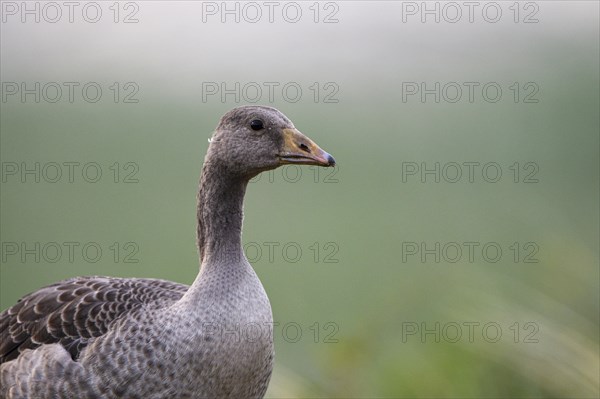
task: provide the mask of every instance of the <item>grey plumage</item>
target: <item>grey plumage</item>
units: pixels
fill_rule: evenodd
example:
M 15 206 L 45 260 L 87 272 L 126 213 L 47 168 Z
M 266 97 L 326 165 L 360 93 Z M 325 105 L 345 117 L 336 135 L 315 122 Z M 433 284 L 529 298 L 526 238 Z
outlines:
M 192 286 L 162 280 L 101 277 L 78 277 L 50 285 L 25 296 L 16 304 L 0 314 L 0 398 L 147 398 L 263 397 L 271 375 L 273 361 L 272 316 L 270 304 L 262 285 L 243 253 L 241 243 L 243 200 L 248 180 L 260 172 L 288 163 L 333 166 L 333 158 L 296 130 L 285 116 L 273 108 L 250 106 L 236 108 L 223 116 L 211 141 L 202 171 L 198 196 L 198 244 L 201 262 L 200 271 Z

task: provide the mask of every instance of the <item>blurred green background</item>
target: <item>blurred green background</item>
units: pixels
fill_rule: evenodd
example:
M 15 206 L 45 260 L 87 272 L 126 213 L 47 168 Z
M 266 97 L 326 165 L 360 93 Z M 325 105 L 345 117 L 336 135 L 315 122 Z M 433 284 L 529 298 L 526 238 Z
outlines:
M 209 85 L 277 82 L 272 102 L 266 89 L 257 103 L 275 106 L 292 119 L 297 127 L 337 158 L 336 171 L 289 167 L 265 174 L 250 185 L 245 204 L 244 243 L 271 301 L 275 318 L 276 364 L 269 397 L 419 397 L 459 398 L 525 397 L 588 398 L 599 396 L 599 53 L 598 2 L 517 2 L 520 13 L 515 23 L 513 2 L 499 2 L 503 17 L 495 24 L 486 21 L 477 7 L 472 24 L 466 14 L 455 24 L 441 11 L 440 22 L 407 13 L 407 2 L 298 2 L 303 17 L 296 24 L 285 21 L 279 7 L 269 23 L 262 2 L 262 19 L 252 24 L 253 13 L 239 2 L 240 20 L 207 12 L 222 3 L 147 1 L 121 6 L 117 24 L 110 3 L 102 3 L 102 20 L 89 24 L 76 12 L 74 21 L 29 23 L 7 13 L 1 27 L 3 100 L 1 104 L 1 224 L 0 309 L 5 310 L 23 295 L 53 281 L 79 275 L 155 277 L 191 284 L 198 270 L 195 236 L 195 193 L 208 138 L 222 113 L 255 97 L 252 92 L 224 98 L 202 91 Z M 455 184 L 429 175 L 402 176 L 409 164 L 434 168 L 436 161 L 453 177 L 452 162 L 498 163 L 503 175 L 497 183 L 486 182 L 477 166 L 471 183 L 465 173 Z M 403 82 L 439 84 L 478 82 L 473 103 L 464 96 L 454 103 L 428 95 L 422 103 L 418 94 L 403 101 Z M 64 97 L 55 103 L 7 94 L 7 83 L 79 82 L 72 104 Z M 439 255 L 407 255 L 408 243 L 440 244 Z M 80 87 L 94 81 L 104 90 L 99 102 L 85 102 Z M 480 88 L 491 81 L 503 89 L 499 102 L 487 102 Z M 498 262 L 487 261 L 480 249 L 488 242 L 502 248 Z M 283 95 L 280 88 L 292 81 L 303 93 L 296 103 Z M 32 254 L 12 253 L 22 243 L 31 248 L 40 242 L 39 263 Z M 83 165 L 92 163 L 87 179 L 100 167 L 103 175 L 93 184 L 82 178 Z M 46 174 L 20 176 L 22 166 L 32 169 L 37 161 Z M 471 262 L 463 242 L 478 242 Z M 78 162 L 71 183 L 64 162 Z M 63 176 L 54 183 L 55 164 L 62 165 Z M 65 247 L 77 241 L 72 263 Z M 137 87 L 136 103 L 122 102 Z M 464 251 L 455 263 L 452 243 Z M 522 101 L 536 87 L 535 103 Z M 98 261 L 92 262 L 95 246 L 103 249 Z M 115 81 L 121 90 L 118 103 L 113 97 Z M 131 12 L 137 23 L 121 23 Z M 519 83 L 519 101 L 514 100 L 514 83 Z M 538 182 L 523 182 L 531 171 Z M 93 242 L 85 259 L 80 249 Z M 522 23 L 530 13 L 538 23 Z M 335 88 L 334 103 L 324 100 Z M 515 184 L 514 166 L 517 161 L 520 173 Z M 315 81 L 320 90 L 315 102 Z

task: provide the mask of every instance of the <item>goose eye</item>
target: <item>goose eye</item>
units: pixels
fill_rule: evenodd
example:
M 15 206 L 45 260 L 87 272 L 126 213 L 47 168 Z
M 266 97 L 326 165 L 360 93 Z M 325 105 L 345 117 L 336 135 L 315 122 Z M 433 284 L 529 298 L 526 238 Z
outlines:
M 256 131 L 261 130 L 264 128 L 263 122 L 260 120 L 256 119 L 251 121 L 250 124 L 251 129 Z

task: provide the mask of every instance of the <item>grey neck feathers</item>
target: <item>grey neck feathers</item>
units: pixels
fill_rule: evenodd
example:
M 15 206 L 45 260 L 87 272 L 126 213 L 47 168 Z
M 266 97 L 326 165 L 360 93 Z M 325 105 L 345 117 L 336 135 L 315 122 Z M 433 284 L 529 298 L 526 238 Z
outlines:
M 236 176 L 231 173 L 222 165 L 207 158 L 202 170 L 198 195 L 197 218 L 198 216 L 197 236 L 201 267 L 210 268 L 212 264 L 219 264 L 223 263 L 234 264 L 244 259 L 241 240 L 243 213 L 243 201 L 248 181 L 247 177 Z

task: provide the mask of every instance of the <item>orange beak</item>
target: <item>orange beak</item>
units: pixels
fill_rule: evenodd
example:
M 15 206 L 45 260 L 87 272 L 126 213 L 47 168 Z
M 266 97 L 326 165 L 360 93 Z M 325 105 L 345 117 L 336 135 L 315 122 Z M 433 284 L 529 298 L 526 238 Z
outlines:
M 281 165 L 288 164 L 293 164 L 314 165 L 327 167 L 331 166 L 335 166 L 335 159 L 329 154 L 323 150 L 315 143 L 295 128 L 283 129 L 284 143 L 280 153 L 278 154 Z

